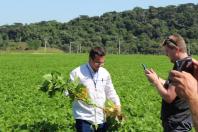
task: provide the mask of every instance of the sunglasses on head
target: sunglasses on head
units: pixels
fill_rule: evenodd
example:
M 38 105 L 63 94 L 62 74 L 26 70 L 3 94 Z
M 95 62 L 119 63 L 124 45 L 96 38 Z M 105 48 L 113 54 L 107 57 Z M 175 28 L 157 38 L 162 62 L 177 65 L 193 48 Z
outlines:
M 163 46 L 168 45 L 177 46 L 177 43 L 173 40 L 169 38 L 166 38 L 163 43 Z

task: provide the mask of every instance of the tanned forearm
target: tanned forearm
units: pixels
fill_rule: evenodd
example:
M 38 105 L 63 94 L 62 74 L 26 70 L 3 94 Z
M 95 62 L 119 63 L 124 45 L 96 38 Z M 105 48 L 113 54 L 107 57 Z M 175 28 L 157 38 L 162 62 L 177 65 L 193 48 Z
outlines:
M 146 72 L 145 73 L 149 81 L 153 84 L 160 95 L 167 103 L 170 103 L 175 99 L 176 95 L 175 91 L 175 87 L 171 88 L 167 88 L 167 90 L 164 86 L 165 80 L 162 79 L 158 77 L 158 76 L 153 69 L 148 69 L 144 71 Z
M 162 98 L 163 98 L 167 95 L 167 91 L 163 86 L 161 82 L 157 82 L 159 83 L 154 83 L 154 85 L 156 89 Z
M 163 86 L 165 84 L 165 80 L 159 77 L 159 80 Z
M 168 103 L 170 103 L 175 99 L 176 95 L 174 88 L 175 89 L 174 87 L 167 89 L 165 89 L 162 82 L 160 80 L 158 83 L 154 83 L 154 85 L 156 88 L 161 97 Z

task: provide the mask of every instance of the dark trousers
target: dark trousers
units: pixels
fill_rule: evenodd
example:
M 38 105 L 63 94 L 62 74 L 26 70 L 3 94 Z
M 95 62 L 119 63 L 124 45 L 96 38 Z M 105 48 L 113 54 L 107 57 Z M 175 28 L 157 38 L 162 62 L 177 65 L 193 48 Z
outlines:
M 99 126 L 95 126 L 95 125 L 90 123 L 87 121 L 79 119 L 76 119 L 76 124 L 75 125 L 77 132 L 106 132 L 107 126 L 107 124 L 106 123 L 100 124 L 97 125 Z
M 180 122 L 169 121 L 171 120 L 162 121 L 163 129 L 165 130 L 162 132 L 189 132 L 192 128 L 192 123 L 191 118 L 185 120 Z

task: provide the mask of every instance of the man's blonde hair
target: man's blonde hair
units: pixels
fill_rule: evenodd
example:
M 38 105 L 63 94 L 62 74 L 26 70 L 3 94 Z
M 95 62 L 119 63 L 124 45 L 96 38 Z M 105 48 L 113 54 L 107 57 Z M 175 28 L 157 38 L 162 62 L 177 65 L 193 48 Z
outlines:
M 162 46 L 168 46 L 170 48 L 180 48 L 178 49 L 182 52 L 187 52 L 186 44 L 185 41 L 181 35 L 177 34 L 172 34 L 174 35 L 171 35 L 167 38 L 166 38 L 162 44 Z
M 180 49 L 181 52 L 187 52 L 186 44 L 184 39 L 181 35 L 177 34 L 173 34 L 172 36 L 174 37 L 174 41 L 176 42 L 176 46 Z

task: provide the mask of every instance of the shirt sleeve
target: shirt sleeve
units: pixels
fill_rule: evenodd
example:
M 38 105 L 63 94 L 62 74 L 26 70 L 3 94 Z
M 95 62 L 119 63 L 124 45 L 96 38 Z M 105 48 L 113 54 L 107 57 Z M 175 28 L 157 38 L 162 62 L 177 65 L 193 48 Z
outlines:
M 75 70 L 74 72 L 73 70 L 70 74 L 70 81 L 74 81 L 76 74 Z
M 119 96 L 117 94 L 112 83 L 112 81 L 110 75 L 108 75 L 107 83 L 105 88 L 105 92 L 107 99 L 108 99 L 112 100 L 115 104 L 116 105 L 121 105 L 120 102 Z

